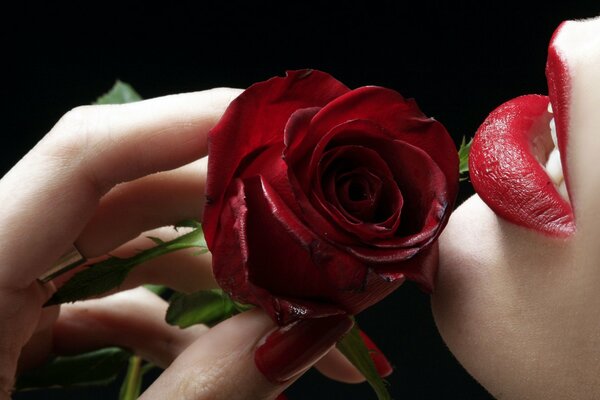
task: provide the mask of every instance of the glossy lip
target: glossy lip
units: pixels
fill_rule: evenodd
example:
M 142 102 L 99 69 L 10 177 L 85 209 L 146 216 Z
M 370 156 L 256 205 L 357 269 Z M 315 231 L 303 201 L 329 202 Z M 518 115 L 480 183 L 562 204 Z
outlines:
M 563 22 L 555 32 L 550 44 L 546 69 L 549 91 L 549 96 L 532 95 L 522 96 L 506 102 L 491 113 L 478 130 L 472 144 L 469 163 L 471 180 L 476 191 L 487 205 L 499 216 L 515 224 L 555 237 L 563 238 L 571 236 L 575 231 L 574 213 L 570 203 L 561 196 L 540 162 L 548 156 L 549 121 L 552 116 L 547 110 L 551 102 L 557 129 L 558 147 L 560 152 L 566 184 L 569 189 L 569 182 L 566 155 L 569 132 L 569 94 L 571 88 L 569 70 L 566 60 L 562 57 L 555 43 L 564 25 Z

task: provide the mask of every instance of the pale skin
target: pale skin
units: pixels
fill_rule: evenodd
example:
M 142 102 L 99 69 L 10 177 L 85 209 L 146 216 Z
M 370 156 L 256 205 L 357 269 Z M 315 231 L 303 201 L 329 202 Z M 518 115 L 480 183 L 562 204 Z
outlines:
M 280 385 L 267 381 L 255 367 L 253 356 L 256 343 L 275 326 L 264 313 L 256 310 L 241 314 L 211 329 L 198 325 L 185 330 L 167 325 L 164 319 L 167 303 L 143 288 L 132 289 L 143 283 L 163 284 L 180 291 L 188 292 L 217 287 L 210 270 L 210 256 L 195 256 L 192 251 L 180 251 L 153 261 L 135 270 L 115 295 L 59 307 L 41 308 L 61 281 L 43 284 L 36 280 L 73 242 L 89 260 L 107 254 L 127 255 L 152 245 L 145 236 L 150 235 L 168 239 L 176 233 L 170 228 L 160 228 L 188 218 L 200 218 L 203 211 L 203 197 L 206 173 L 207 133 L 240 90 L 220 88 L 201 92 L 170 96 L 125 105 L 79 107 L 66 114 L 36 146 L 0 180 L 0 296 L 3 300 L 0 304 L 0 398 L 9 398 L 15 375 L 42 362 L 51 353 L 72 354 L 110 345 L 124 346 L 167 370 L 143 395 L 143 399 L 273 399 L 299 376 Z M 364 379 L 337 351 L 331 351 L 320 360 L 317 367 L 331 378 L 346 382 L 358 382 Z
M 600 236 L 600 169 L 597 164 L 600 151 L 600 117 L 597 112 L 600 101 L 600 44 L 597 33 L 589 35 L 585 31 L 582 39 L 575 35 L 564 47 L 572 73 L 569 101 L 569 144 L 566 155 L 570 179 L 569 196 L 575 213 L 576 233 L 567 239 L 558 239 L 518 226 L 500 218 L 476 195 L 457 208 L 440 239 L 440 268 L 432 305 L 438 328 L 450 349 L 467 370 L 498 399 L 600 399 L 600 248 L 597 241 Z M 600 32 L 599 19 L 587 24 Z
M 41 285 L 36 279 L 74 242 L 89 259 L 111 253 L 125 255 L 151 244 L 141 232 L 166 239 L 175 234 L 171 228 L 158 228 L 188 218 L 200 218 L 206 172 L 206 134 L 239 91 L 230 88 L 173 96 L 120 106 L 95 106 L 76 109 L 66 115 L 0 182 L 0 245 L 0 297 L 0 345 L 0 398 L 9 398 L 15 374 L 41 362 L 50 352 L 75 353 L 110 345 L 123 346 L 167 369 L 142 398 L 221 399 L 272 399 L 296 379 L 277 385 L 269 382 L 254 368 L 253 347 L 275 325 L 257 310 L 236 317 L 212 329 L 198 326 L 182 331 L 163 322 L 167 303 L 143 289 L 131 289 L 142 283 L 160 283 L 185 292 L 216 287 L 210 271 L 210 258 L 193 256 L 191 252 L 174 253 L 140 267 L 129 277 L 120 294 L 65 306 L 42 309 L 42 305 L 56 289 L 54 284 Z M 594 139 L 573 140 L 572 159 L 578 161 L 571 168 L 578 232 L 568 240 L 552 239 L 501 220 L 475 196 L 455 211 L 440 241 L 441 263 L 433 305 L 438 327 L 456 357 L 495 397 L 508 399 L 595 398 L 600 391 L 600 295 L 599 250 L 595 243 L 600 234 L 600 216 L 596 208 L 600 186 L 594 162 L 600 151 L 600 143 Z M 334 379 L 355 383 L 363 378 L 334 351 L 319 361 L 320 370 Z

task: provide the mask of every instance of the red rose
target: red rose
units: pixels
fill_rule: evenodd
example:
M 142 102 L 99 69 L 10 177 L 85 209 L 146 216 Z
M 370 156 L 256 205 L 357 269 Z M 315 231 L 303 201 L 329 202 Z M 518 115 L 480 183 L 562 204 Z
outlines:
M 405 100 L 399 93 L 380 87 L 367 87 L 351 90 L 329 75 L 320 71 L 302 70 L 255 84 L 233 101 L 222 118 L 209 135 L 209 156 L 206 206 L 203 223 L 207 242 L 213 256 L 213 270 L 219 285 L 237 300 L 263 307 L 280 325 L 299 319 L 346 313 L 355 314 L 380 300 L 407 279 L 415 281 L 428 291 L 432 290 L 437 263 L 437 239 L 451 212 L 458 187 L 458 160 L 454 144 L 442 124 L 424 115 L 413 100 Z

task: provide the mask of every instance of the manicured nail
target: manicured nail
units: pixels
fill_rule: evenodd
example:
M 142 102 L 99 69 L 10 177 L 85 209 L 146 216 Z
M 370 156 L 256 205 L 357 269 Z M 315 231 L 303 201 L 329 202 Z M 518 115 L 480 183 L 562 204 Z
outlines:
M 387 377 L 393 372 L 393 368 L 385 356 L 372 340 L 360 329 L 359 333 L 370 353 L 371 358 L 379 375 L 383 378 Z
M 255 353 L 255 364 L 267 379 L 276 383 L 283 383 L 311 367 L 320 358 L 346 333 L 352 328 L 354 322 L 346 315 L 337 315 L 328 317 L 301 320 L 277 329 L 268 334 L 260 343 Z

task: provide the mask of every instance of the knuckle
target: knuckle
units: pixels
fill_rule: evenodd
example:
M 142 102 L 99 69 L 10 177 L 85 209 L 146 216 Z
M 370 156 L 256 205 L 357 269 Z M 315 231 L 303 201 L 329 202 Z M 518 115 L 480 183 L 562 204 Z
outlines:
M 177 389 L 177 398 L 186 399 L 197 399 L 218 398 L 216 396 L 221 396 L 223 387 L 222 380 L 225 370 L 225 366 L 223 360 L 216 360 L 210 366 L 206 365 L 197 367 L 195 372 L 193 375 L 195 379 L 183 379 Z
M 226 107 L 230 103 L 243 92 L 243 90 L 234 88 L 224 87 L 218 87 L 209 90 L 208 92 L 213 99 L 215 104 L 221 107 Z
M 51 133 L 63 135 L 78 132 L 85 131 L 88 126 L 90 120 L 97 111 L 97 106 L 79 106 L 72 109 L 63 115 L 53 128 Z
M 69 173 L 90 183 L 97 192 L 103 190 L 102 182 L 95 175 L 93 167 L 86 162 L 90 155 L 100 151 L 103 136 L 109 113 L 104 112 L 101 106 L 92 105 L 88 106 L 77 106 L 63 115 L 50 131 L 40 142 L 29 156 L 40 159 L 36 162 L 42 162 L 55 169 L 57 174 L 61 172 Z
M 45 137 L 44 153 L 52 158 L 67 161 L 73 161 L 79 159 L 86 148 L 90 146 L 90 141 L 94 135 L 93 132 L 99 125 L 100 115 L 99 106 L 78 106 L 64 114 Z

